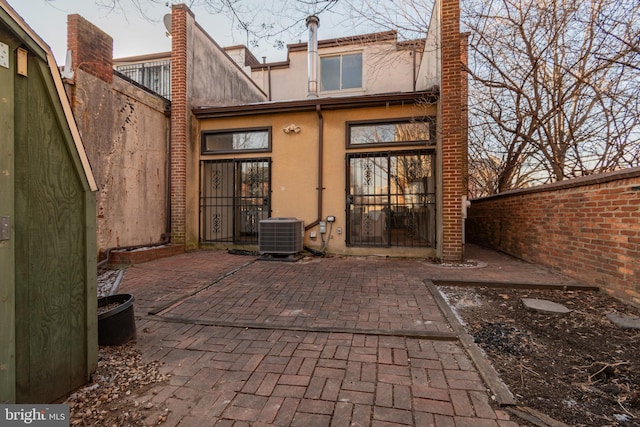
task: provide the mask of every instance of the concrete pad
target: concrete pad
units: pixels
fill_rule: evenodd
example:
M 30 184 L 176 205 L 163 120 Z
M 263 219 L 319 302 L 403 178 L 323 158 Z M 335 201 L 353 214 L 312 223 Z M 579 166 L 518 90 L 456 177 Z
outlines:
M 631 315 L 622 315 L 615 313 L 607 313 L 607 318 L 618 327 L 622 329 L 635 329 L 640 330 L 640 317 Z
M 526 308 L 534 310 L 542 313 L 553 314 L 566 314 L 572 311 L 565 306 L 551 301 L 539 299 L 529 298 L 522 298 L 522 301 Z

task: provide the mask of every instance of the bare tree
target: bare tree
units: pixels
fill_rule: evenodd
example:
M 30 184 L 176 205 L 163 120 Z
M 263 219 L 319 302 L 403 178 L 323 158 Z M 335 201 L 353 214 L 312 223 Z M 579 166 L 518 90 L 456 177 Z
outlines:
M 475 190 L 485 194 L 583 175 L 640 165 L 640 3 L 636 0 L 460 0 L 462 5 L 462 30 L 470 32 L 469 61 L 470 84 L 469 97 L 469 135 L 471 180 Z M 203 7 L 210 12 L 227 14 L 252 41 L 272 40 L 275 45 L 283 45 L 282 37 L 291 37 L 291 29 L 304 30 L 302 23 L 310 13 L 340 15 L 349 28 L 395 29 L 402 39 L 417 39 L 426 34 L 434 0 L 408 0 L 391 2 L 384 0 L 265 0 L 256 7 L 256 2 L 247 0 L 184 0 L 191 7 Z M 95 0 L 109 7 L 131 4 L 142 10 L 151 4 L 163 3 L 167 0 Z M 474 177 L 479 170 L 488 175 Z
M 469 69 L 471 79 L 469 106 L 470 167 L 474 189 L 486 194 L 584 175 L 640 165 L 640 3 L 634 0 L 460 0 L 462 5 L 462 30 L 470 32 Z M 349 15 L 358 22 L 369 21 L 377 26 L 396 30 L 407 39 L 425 36 L 434 0 L 410 0 L 391 2 L 384 0 L 341 0 L 350 7 Z
M 306 30 L 305 21 L 308 16 L 314 14 L 319 15 L 333 11 L 340 13 L 340 5 L 337 0 L 95 0 L 96 4 L 108 10 L 125 12 L 132 9 L 147 19 L 151 18 L 150 10 L 160 7 L 169 7 L 173 4 L 183 3 L 193 10 L 201 10 L 211 14 L 222 14 L 230 20 L 234 29 L 240 32 L 246 39 L 247 44 L 255 47 L 262 42 L 268 42 L 279 48 L 283 48 L 286 41 L 290 41 L 301 35 Z
M 489 2 L 469 0 L 464 11 L 464 22 L 471 32 L 470 42 L 472 83 L 470 91 L 471 153 L 479 157 L 469 159 L 483 166 L 499 158 L 501 167 L 497 167 L 493 191 L 498 192 L 534 183 L 551 181 L 638 165 L 640 148 L 640 117 L 637 100 L 640 93 L 640 55 L 638 51 L 640 4 L 633 0 L 494 0 Z

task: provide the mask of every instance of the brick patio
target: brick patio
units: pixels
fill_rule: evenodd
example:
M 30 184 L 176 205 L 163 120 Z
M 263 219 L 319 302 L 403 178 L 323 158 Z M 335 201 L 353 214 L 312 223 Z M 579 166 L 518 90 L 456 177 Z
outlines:
M 472 254 L 482 261 L 479 268 L 439 266 L 424 260 L 354 257 L 308 258 L 295 263 L 258 261 L 255 257 L 232 255 L 222 251 L 198 251 L 136 265 L 127 270 L 119 290 L 136 296 L 137 346 L 146 360 L 160 360 L 163 372 L 171 375 L 169 383 L 159 385 L 138 400 L 169 408 L 166 426 L 375 426 L 398 425 L 435 426 L 517 426 L 506 411 L 491 403 L 490 393 L 425 285 L 424 280 L 510 281 L 562 285 L 567 280 L 526 263 L 476 248 Z M 146 421 L 153 424 L 161 413 L 151 413 Z

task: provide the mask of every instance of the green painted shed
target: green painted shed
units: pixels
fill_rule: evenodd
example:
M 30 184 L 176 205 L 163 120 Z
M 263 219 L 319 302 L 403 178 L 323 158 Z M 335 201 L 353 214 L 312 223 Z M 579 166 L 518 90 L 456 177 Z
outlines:
M 61 77 L 50 49 L 4 0 L 0 0 L 0 403 L 50 403 L 86 383 L 97 364 L 97 329 L 95 199 L 96 186 L 64 89 Z

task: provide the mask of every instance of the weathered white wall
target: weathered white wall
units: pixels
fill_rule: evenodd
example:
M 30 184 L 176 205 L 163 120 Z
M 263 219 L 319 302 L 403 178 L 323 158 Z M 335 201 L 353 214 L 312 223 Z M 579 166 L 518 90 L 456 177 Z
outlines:
M 319 96 L 348 96 L 413 91 L 414 75 L 421 60 L 421 51 L 414 52 L 411 48 L 398 46 L 395 40 L 384 40 L 373 42 L 365 39 L 365 43 L 342 43 L 338 46 L 324 47 L 320 44 L 318 51 L 320 57 L 330 55 L 363 52 L 363 89 L 353 89 L 338 91 L 319 92 Z M 272 67 L 270 71 L 272 100 L 282 100 L 305 99 L 308 94 L 308 81 L 307 50 L 290 50 L 288 55 L 289 63 L 288 67 L 280 65 Z M 268 93 L 268 70 L 253 68 L 252 77 L 264 91 Z M 414 54 L 418 55 L 414 64 Z
M 82 139 L 98 185 L 97 204 L 97 244 L 99 253 L 109 248 L 157 243 L 166 229 L 167 135 L 169 122 L 165 114 L 165 102 L 159 97 L 146 92 L 115 76 L 111 85 L 81 70 L 76 70 L 76 83 L 72 88 L 74 113 Z
M 262 101 L 266 100 L 266 96 L 260 89 L 230 56 L 198 25 L 193 20 L 187 28 L 188 38 L 187 77 L 188 99 L 191 106 L 215 105 L 230 105 Z
M 234 45 L 236 46 L 224 47 L 224 50 L 227 54 L 243 71 L 246 75 L 251 76 L 251 67 L 247 64 L 251 61 L 247 57 L 248 55 L 252 56 L 252 54 L 248 52 L 247 48 L 243 45 Z
M 440 9 L 439 0 L 435 1 L 433 10 L 425 43 L 424 55 L 420 64 L 417 82 L 417 90 L 427 90 L 440 85 L 441 50 L 440 49 L 441 40 L 440 33 L 441 24 L 440 17 Z

